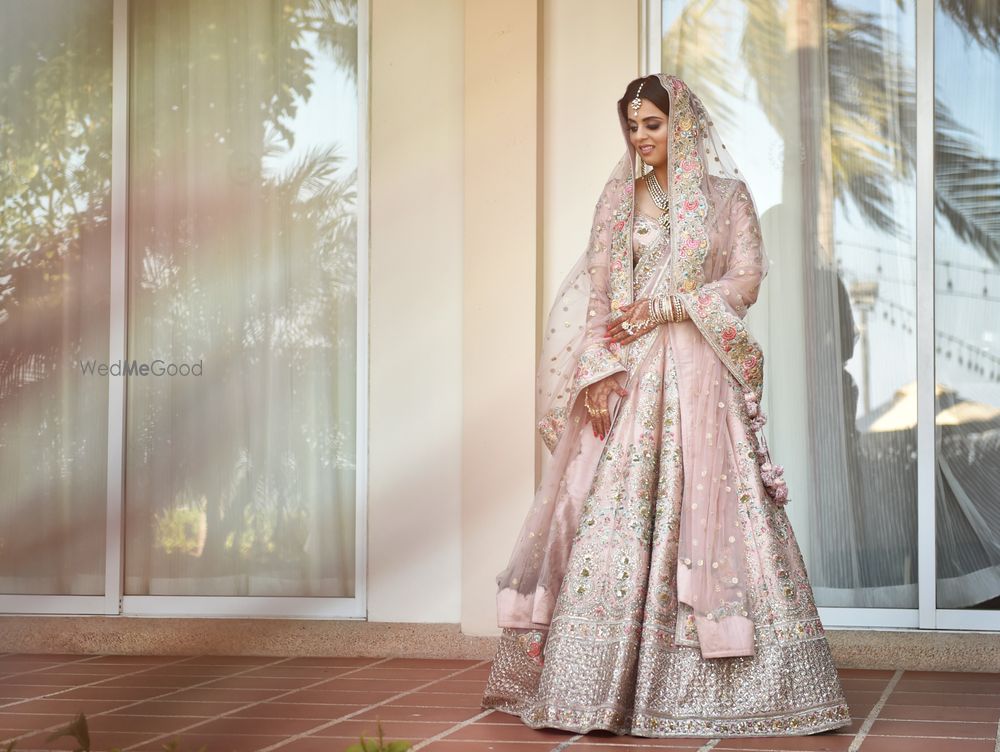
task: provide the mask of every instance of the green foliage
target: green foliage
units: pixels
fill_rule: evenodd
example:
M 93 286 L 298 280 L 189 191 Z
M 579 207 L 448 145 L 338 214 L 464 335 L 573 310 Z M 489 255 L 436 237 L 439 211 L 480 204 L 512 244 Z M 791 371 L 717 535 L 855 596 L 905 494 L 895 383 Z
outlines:
M 385 742 L 380 721 L 377 725 L 378 731 L 378 739 L 367 739 L 362 735 L 358 744 L 354 744 L 347 748 L 344 752 L 406 752 L 412 748 L 412 743 L 407 741 L 397 741 Z
M 89 752 L 90 748 L 90 738 L 88 726 L 86 718 L 83 713 L 79 713 L 73 721 L 52 733 L 47 739 L 47 741 L 53 741 L 65 737 L 72 737 L 78 745 L 74 748 L 74 752 Z
M 154 520 L 154 545 L 168 553 L 176 552 L 196 556 L 201 554 L 205 542 L 207 500 L 203 494 L 200 499 L 190 500 L 182 500 L 171 507 L 156 513 Z

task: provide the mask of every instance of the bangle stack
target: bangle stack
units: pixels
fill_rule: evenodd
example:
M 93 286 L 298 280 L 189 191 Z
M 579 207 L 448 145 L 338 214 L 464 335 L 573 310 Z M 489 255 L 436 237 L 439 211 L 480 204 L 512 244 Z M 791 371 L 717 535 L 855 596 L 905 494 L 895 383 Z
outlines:
M 683 306 L 679 297 L 675 295 L 668 295 L 651 299 L 650 305 L 650 312 L 653 319 L 658 323 L 675 323 L 684 319 L 684 311 Z

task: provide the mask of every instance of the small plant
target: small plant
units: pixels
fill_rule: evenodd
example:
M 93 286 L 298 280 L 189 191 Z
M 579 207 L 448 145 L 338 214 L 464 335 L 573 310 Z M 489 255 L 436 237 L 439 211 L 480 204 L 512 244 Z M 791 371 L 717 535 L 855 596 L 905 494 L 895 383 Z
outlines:
M 84 714 L 80 712 L 75 719 L 65 726 L 55 731 L 46 740 L 51 741 L 65 737 L 71 737 L 77 742 L 73 752 L 90 752 L 90 738 L 87 720 Z M 165 752 L 179 752 L 178 743 L 173 740 L 162 746 Z M 3 748 L 3 752 L 14 752 L 14 740 Z M 114 747 L 109 752 L 122 752 L 121 748 Z M 197 752 L 206 752 L 204 745 Z
M 351 745 L 344 752 L 406 752 L 412 748 L 412 743 L 407 741 L 397 741 L 385 742 L 380 721 L 377 725 L 378 731 L 378 739 L 367 739 L 363 736 L 360 737 L 360 743 Z
M 88 726 L 86 718 L 84 714 L 80 712 L 75 719 L 65 726 L 53 732 L 47 739 L 47 741 L 53 741 L 60 738 L 69 736 L 76 740 L 77 745 L 74 749 L 74 752 L 89 752 L 90 748 L 90 739 Z

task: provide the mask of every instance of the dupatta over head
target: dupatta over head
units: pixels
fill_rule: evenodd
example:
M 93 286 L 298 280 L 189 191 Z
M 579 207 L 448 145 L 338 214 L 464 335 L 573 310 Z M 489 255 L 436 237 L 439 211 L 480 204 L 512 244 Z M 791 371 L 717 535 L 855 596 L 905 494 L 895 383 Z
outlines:
M 669 98 L 667 164 L 670 223 L 669 252 L 639 294 L 641 298 L 668 293 L 679 295 L 691 321 L 667 325 L 676 358 L 682 420 L 683 490 L 678 554 L 677 597 L 692 608 L 703 656 L 753 655 L 753 627 L 745 600 L 745 549 L 739 514 L 740 498 L 750 482 L 780 502 L 787 498 L 779 467 L 771 467 L 761 430 L 765 419 L 758 406 L 763 390 L 763 354 L 742 320 L 769 268 L 751 193 L 700 101 L 678 77 L 656 74 Z M 536 381 L 536 417 L 538 430 L 549 451 L 541 483 L 507 568 L 498 577 L 498 619 L 500 627 L 543 628 L 549 624 L 584 501 L 600 459 L 601 443 L 581 431 L 585 427 L 582 389 L 616 372 L 630 380 L 657 329 L 623 348 L 604 339 L 606 325 L 621 317 L 620 309 L 633 301 L 633 222 L 637 156 L 630 142 L 627 121 L 618 110 L 627 150 L 610 174 L 597 204 L 588 246 L 562 284 L 547 319 Z M 749 451 L 761 465 L 760 477 L 739 480 L 728 425 L 732 407 L 751 429 Z

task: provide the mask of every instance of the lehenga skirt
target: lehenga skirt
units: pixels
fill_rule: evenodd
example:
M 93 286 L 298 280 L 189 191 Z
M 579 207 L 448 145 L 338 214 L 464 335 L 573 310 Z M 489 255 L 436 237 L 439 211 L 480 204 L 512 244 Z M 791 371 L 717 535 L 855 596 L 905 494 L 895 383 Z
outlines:
M 753 656 L 703 658 L 691 607 L 677 599 L 677 565 L 682 486 L 681 419 L 676 366 L 669 328 L 661 328 L 629 385 L 598 462 L 592 486 L 585 499 L 548 629 L 504 629 L 481 706 L 517 715 L 530 727 L 550 727 L 582 733 L 598 729 L 644 737 L 735 737 L 805 735 L 849 725 L 850 714 L 816 608 L 802 557 L 783 507 L 775 504 L 762 489 L 752 451 L 747 451 L 749 424 L 736 408 L 729 413 L 731 468 L 754 491 L 740 495 L 740 518 L 746 543 L 746 584 L 754 630 Z M 651 424 L 658 426 L 656 446 L 641 445 Z M 741 391 L 727 371 L 718 376 L 730 380 L 730 399 L 737 399 Z M 580 441 L 591 440 L 584 430 Z

